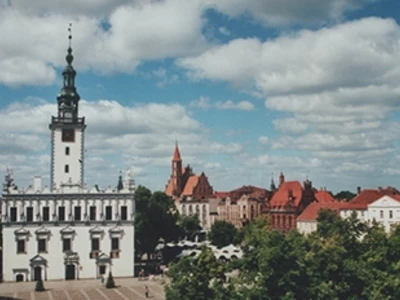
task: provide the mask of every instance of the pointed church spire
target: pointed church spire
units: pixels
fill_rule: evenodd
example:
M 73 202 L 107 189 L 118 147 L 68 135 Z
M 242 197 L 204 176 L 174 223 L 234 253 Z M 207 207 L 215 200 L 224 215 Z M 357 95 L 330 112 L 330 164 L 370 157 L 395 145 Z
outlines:
M 271 183 L 270 188 L 271 192 L 275 192 L 276 190 L 276 186 L 274 182 L 273 173 L 271 173 Z
M 178 146 L 178 141 L 176 141 L 175 144 L 175 149 L 173 157 L 173 161 L 180 161 L 182 160 L 180 154 Z

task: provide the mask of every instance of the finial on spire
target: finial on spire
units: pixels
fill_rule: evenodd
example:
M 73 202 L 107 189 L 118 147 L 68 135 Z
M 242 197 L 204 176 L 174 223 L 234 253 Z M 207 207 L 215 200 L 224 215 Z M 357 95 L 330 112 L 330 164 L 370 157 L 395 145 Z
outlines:
M 72 23 L 69 23 L 68 30 L 69 33 L 68 38 L 69 42 L 68 53 L 66 57 L 66 61 L 70 66 L 73 60 L 71 44 L 72 36 Z

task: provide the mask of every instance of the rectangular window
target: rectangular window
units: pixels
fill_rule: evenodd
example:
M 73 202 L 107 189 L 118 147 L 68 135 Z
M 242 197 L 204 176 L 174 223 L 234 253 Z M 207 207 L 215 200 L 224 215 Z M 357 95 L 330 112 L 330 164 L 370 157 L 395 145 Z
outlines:
M 17 240 L 17 254 L 22 253 L 26 253 L 25 248 L 25 240 Z
M 105 265 L 101 265 L 100 267 L 99 265 L 99 271 L 100 275 L 104 275 L 106 272 L 106 266 Z
M 74 219 L 77 221 L 81 221 L 81 207 L 79 206 L 75 206 L 74 209 Z
M 94 251 L 99 251 L 100 249 L 100 243 L 99 238 L 93 238 L 91 241 L 91 250 Z
M 106 214 L 105 219 L 108 220 L 112 220 L 112 206 L 106 206 Z
M 71 249 L 71 239 L 69 238 L 64 238 L 63 241 L 63 252 L 70 251 L 71 251 L 72 247 Z
M 65 221 L 65 207 L 63 206 L 59 206 L 58 209 L 58 215 L 59 221 Z
M 90 219 L 91 221 L 95 221 L 96 219 L 96 206 L 90 206 Z
M 46 206 L 42 208 L 43 212 L 42 219 L 43 217 L 43 221 L 49 221 L 50 217 L 49 211 L 49 207 L 47 206 Z
M 384 218 L 384 214 L 383 210 L 380 210 L 380 218 Z
M 127 206 L 121 206 L 121 220 L 127 220 Z
M 27 207 L 26 212 L 26 218 L 27 222 L 32 222 L 33 220 L 33 207 Z
M 42 238 L 38 239 L 38 253 L 45 253 L 47 252 L 46 245 L 46 240 L 45 238 Z
M 114 250 L 119 250 L 119 238 L 112 238 L 111 241 L 111 250 L 116 251 Z
M 390 210 L 389 213 L 389 218 L 392 219 L 393 217 L 393 211 Z
M 17 220 L 17 208 L 15 207 L 11 207 L 10 210 L 10 221 L 12 222 L 16 222 Z

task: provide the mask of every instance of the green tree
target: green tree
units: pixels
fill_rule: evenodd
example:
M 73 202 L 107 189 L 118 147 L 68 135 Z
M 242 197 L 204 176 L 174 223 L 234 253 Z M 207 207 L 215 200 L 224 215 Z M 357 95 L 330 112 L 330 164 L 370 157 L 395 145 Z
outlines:
M 223 221 L 217 220 L 212 226 L 208 235 L 208 237 L 212 244 L 220 248 L 226 246 L 230 244 L 234 244 L 238 243 L 238 231 L 233 224 Z
M 353 199 L 353 198 L 357 195 L 347 190 L 345 191 L 341 191 L 335 195 L 334 196 L 335 199 L 349 201 Z
M 223 265 L 217 261 L 211 249 L 207 247 L 203 246 L 199 255 L 198 258 L 188 257 L 183 257 L 176 263 L 171 266 L 169 270 L 169 276 L 171 280 L 171 283 L 165 287 L 166 295 L 166 299 L 198 300 L 211 299 L 236 299 L 238 298 L 226 298 L 226 295 L 231 295 L 234 293 L 226 288 L 231 287 L 229 283 L 225 286 L 226 281 L 225 274 L 225 269 Z
M 41 278 L 39 278 L 36 283 L 35 290 L 36 292 L 40 292 L 45 291 L 45 289 L 43 281 Z
M 201 229 L 200 222 L 197 214 L 192 216 L 188 216 L 182 217 L 180 221 L 180 225 L 182 232 L 182 237 L 186 237 L 189 240 L 194 241 L 196 237 L 200 232 L 202 228 Z
M 135 234 L 136 250 L 138 255 L 146 254 L 150 257 L 161 238 L 166 242 L 174 241 L 179 239 L 179 228 L 177 224 L 179 215 L 176 209 L 173 199 L 162 192 L 155 192 L 152 194 L 150 190 L 143 186 L 139 186 L 135 193 L 136 208 L 135 227 Z

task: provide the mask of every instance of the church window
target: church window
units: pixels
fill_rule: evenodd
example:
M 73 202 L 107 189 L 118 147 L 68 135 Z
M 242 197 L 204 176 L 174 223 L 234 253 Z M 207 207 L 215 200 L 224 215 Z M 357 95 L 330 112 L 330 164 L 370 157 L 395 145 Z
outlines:
M 17 220 L 17 208 L 15 207 L 11 207 L 10 210 L 10 221 L 12 222 L 16 222 Z
M 121 206 L 121 220 L 125 220 L 129 219 L 127 217 L 127 206 Z
M 58 209 L 58 217 L 59 221 L 65 221 L 65 207 L 63 206 L 59 206 Z
M 111 241 L 111 250 L 113 251 L 117 251 L 121 250 L 119 248 L 119 238 L 112 238 Z
M 286 216 L 283 216 L 282 218 L 282 222 L 285 227 L 286 225 Z
M 49 211 L 49 207 L 47 206 L 45 206 L 42 208 L 43 212 L 43 221 L 49 221 L 50 216 Z
M 280 218 L 279 214 L 276 218 L 276 223 L 279 227 L 280 223 Z
M 25 247 L 26 245 L 26 241 L 24 240 L 17 240 L 17 254 L 21 254 L 26 253 Z
M 45 238 L 42 238 L 38 239 L 38 253 L 47 253 L 46 240 Z
M 96 206 L 90 206 L 90 219 L 91 221 L 95 221 L 96 219 Z
M 291 226 L 292 226 L 292 216 L 289 216 L 288 219 L 288 225 Z
M 106 214 L 105 219 L 108 220 L 112 220 L 112 206 L 106 206 Z
M 74 219 L 77 221 L 81 221 L 81 207 L 79 206 L 75 206 L 74 209 Z
M 67 147 L 65 149 L 65 155 L 70 155 L 70 149 L 71 148 Z
M 69 165 L 65 165 L 64 169 L 65 171 L 65 173 L 69 173 Z
M 100 249 L 100 242 L 99 238 L 92 238 L 91 243 L 91 250 L 94 251 L 99 251 Z
M 27 207 L 26 214 L 27 214 L 27 218 L 26 221 L 28 222 L 32 222 L 33 220 L 33 207 Z
M 64 238 L 63 241 L 63 252 L 70 251 L 72 250 L 71 243 L 71 239 L 69 238 Z

